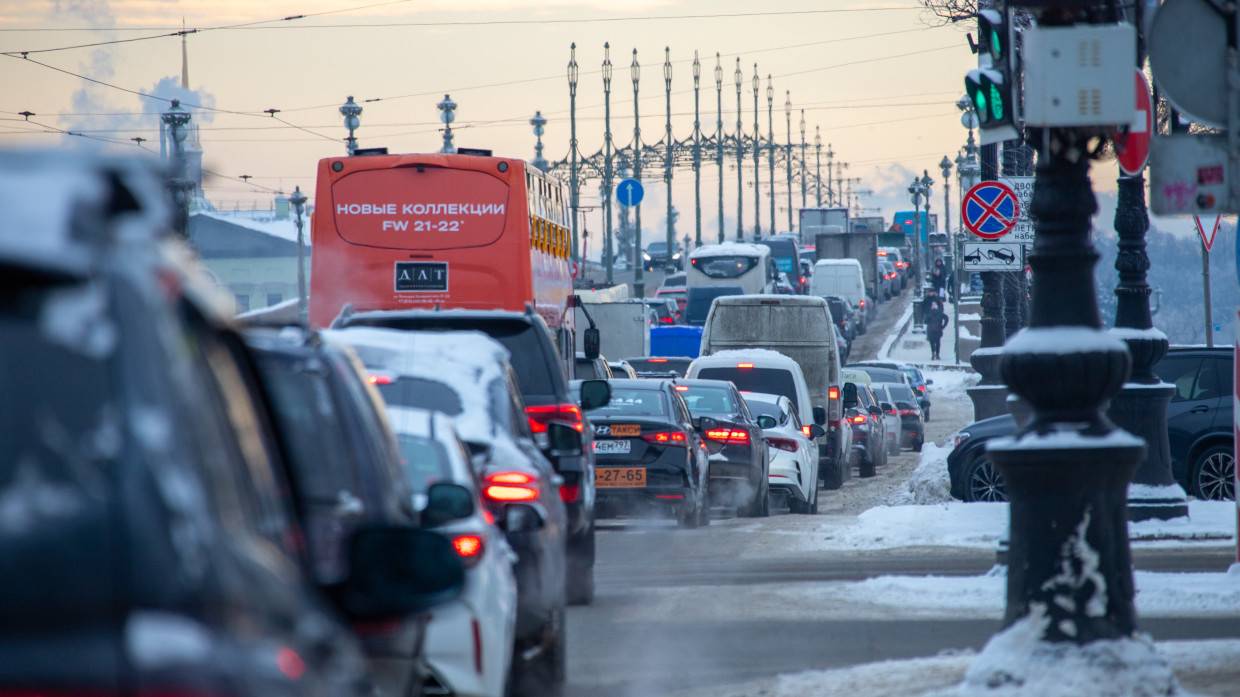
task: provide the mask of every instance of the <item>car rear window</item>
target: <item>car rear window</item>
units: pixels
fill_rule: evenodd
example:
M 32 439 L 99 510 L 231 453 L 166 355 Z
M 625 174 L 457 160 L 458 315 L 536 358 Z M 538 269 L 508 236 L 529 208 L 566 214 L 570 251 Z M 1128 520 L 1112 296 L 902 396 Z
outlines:
M 799 408 L 796 385 L 791 372 L 783 369 L 760 368 L 709 367 L 701 370 L 695 377 L 702 379 L 731 381 L 741 391 L 780 395 L 789 398 L 795 407 Z
M 640 374 L 661 374 L 674 373 L 678 376 L 683 377 L 692 359 L 683 358 L 653 359 L 631 359 L 626 359 L 636 372 Z
M 887 383 L 892 383 L 898 385 L 904 383 L 904 374 L 899 371 L 891 369 L 867 366 L 854 366 L 859 370 L 863 371 L 869 375 L 873 381 Z
M 755 267 L 759 261 L 759 256 L 748 256 L 737 255 L 733 256 L 713 256 L 691 259 L 692 266 L 708 277 L 714 279 L 731 279 L 740 277 Z
M 689 325 L 698 326 L 704 325 L 713 300 L 718 297 L 743 294 L 741 287 L 722 287 L 690 288 L 687 293 L 687 304 L 685 312 L 685 320 Z
M 639 416 L 668 417 L 667 400 L 661 390 L 654 389 L 622 388 L 613 387 L 612 391 L 611 400 L 607 406 L 596 409 L 589 412 L 593 416 Z
M 783 425 L 787 421 L 787 416 L 782 412 L 777 404 L 769 402 L 746 399 L 746 403 L 751 413 L 755 419 L 761 416 L 768 416 L 776 420 L 779 425 Z
M 732 391 L 724 387 L 696 386 L 680 386 L 681 395 L 693 416 L 728 416 L 739 413 L 739 406 L 734 399 Z
M 388 406 L 419 408 L 430 411 L 443 413 L 449 416 L 459 416 L 463 411 L 463 404 L 457 391 L 446 383 L 431 379 L 416 377 L 401 377 L 388 382 L 381 381 L 376 385 Z
M 397 437 L 401 463 L 411 483 L 414 493 L 424 493 L 434 482 L 451 481 L 451 461 L 445 447 L 439 441 L 426 437 L 398 433 Z
M 888 385 L 888 390 L 892 398 L 898 401 L 902 401 L 911 402 L 916 400 L 911 390 L 908 386 L 900 384 Z

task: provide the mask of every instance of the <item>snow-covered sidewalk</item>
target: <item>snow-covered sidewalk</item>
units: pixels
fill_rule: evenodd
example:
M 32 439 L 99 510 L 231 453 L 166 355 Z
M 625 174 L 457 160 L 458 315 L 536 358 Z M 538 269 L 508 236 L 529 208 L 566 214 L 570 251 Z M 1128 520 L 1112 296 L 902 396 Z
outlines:
M 921 366 L 949 366 L 956 365 L 955 357 L 953 353 L 954 309 L 952 303 L 944 303 L 944 309 L 948 318 L 948 323 L 943 332 L 941 348 L 942 360 L 930 361 L 931 352 L 929 342 L 923 330 L 914 331 L 912 321 L 913 309 L 911 304 L 905 314 L 894 329 L 891 340 L 885 344 L 879 354 L 880 360 L 891 360 L 912 363 Z M 968 335 L 967 330 L 962 329 L 962 338 Z

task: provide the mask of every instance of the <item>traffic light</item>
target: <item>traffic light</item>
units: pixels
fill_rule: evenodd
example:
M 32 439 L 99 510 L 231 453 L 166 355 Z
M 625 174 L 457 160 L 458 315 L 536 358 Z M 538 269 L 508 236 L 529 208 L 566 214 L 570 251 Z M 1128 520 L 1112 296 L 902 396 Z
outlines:
M 979 42 L 979 68 L 969 71 L 965 79 L 966 90 L 984 134 L 990 132 L 995 135 L 1002 131 L 1002 138 L 1015 137 L 1020 121 L 1017 59 L 1011 26 L 1006 10 L 985 9 L 978 12 Z

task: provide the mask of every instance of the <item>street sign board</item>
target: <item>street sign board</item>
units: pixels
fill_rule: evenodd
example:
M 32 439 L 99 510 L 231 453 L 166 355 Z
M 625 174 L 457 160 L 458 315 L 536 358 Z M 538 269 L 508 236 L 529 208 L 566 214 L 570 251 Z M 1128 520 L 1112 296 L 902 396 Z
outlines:
M 1013 176 L 1004 178 L 1003 182 L 1009 186 L 1016 194 L 1019 202 L 1019 215 L 1016 225 L 1011 233 L 1005 237 L 1005 241 L 1021 241 L 1028 247 L 1032 246 L 1035 238 L 1035 228 L 1030 213 L 1032 209 L 1032 202 L 1035 177 L 1031 176 Z
M 1133 121 L 1127 133 L 1120 135 L 1114 139 L 1119 167 L 1124 174 L 1134 176 L 1141 173 L 1149 159 L 1150 140 L 1153 130 L 1153 113 L 1150 87 L 1142 70 L 1136 69 L 1135 73 L 1136 85 L 1136 108 Z
M 996 271 L 1021 271 L 1024 267 L 1024 245 L 1019 242 L 1001 242 L 976 241 L 964 243 L 962 262 L 965 272 Z
M 979 237 L 990 240 L 999 239 L 1012 231 L 1018 222 L 1021 207 L 1019 199 L 1011 187 L 1000 181 L 983 181 L 971 188 L 962 199 L 961 208 L 961 219 L 968 230 Z
M 1207 253 L 1212 252 L 1212 247 L 1220 225 L 1221 216 L 1215 216 L 1211 231 L 1207 236 L 1200 216 L 1194 216 L 1195 223 L 1205 249 Z
M 629 178 L 621 181 L 617 186 L 617 200 L 623 205 L 627 207 L 635 206 L 640 204 L 644 197 L 644 189 L 640 181 L 635 179 Z
M 1227 136 L 1218 134 L 1172 134 L 1153 138 L 1151 146 L 1150 190 L 1150 209 L 1157 215 L 1240 213 L 1240 200 L 1232 201 L 1228 182 L 1234 176 L 1228 156 Z

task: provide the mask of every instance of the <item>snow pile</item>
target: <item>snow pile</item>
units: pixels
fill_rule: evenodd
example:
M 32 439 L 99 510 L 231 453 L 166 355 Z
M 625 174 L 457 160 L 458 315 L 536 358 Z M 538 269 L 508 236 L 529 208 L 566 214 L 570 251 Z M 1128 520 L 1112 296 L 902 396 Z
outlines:
M 970 370 L 922 369 L 923 376 L 934 383 L 927 386 L 932 400 L 939 399 L 948 400 L 967 399 L 967 390 L 980 382 L 981 375 Z
M 1084 645 L 1045 642 L 1041 639 L 1050 622 L 1044 607 L 1034 606 L 1030 615 L 993 637 L 967 670 L 963 683 L 954 689 L 936 693 L 935 697 L 968 697 L 974 695 L 993 697 L 1077 697 L 1084 694 L 1099 697 L 1166 697 L 1182 693 L 1167 659 L 1161 656 L 1148 636 L 1094 642 Z
M 890 498 L 888 502 L 893 505 L 905 505 L 912 504 L 919 505 L 949 502 L 953 500 L 947 463 L 947 458 L 954 448 L 951 444 L 942 447 L 928 441 L 923 446 L 918 465 L 911 475 L 904 490 L 896 491 Z
M 1063 355 L 1080 352 L 1123 352 L 1127 350 L 1126 345 L 1114 336 L 1103 330 L 1087 327 L 1059 327 L 1024 328 L 1010 338 L 1002 349 L 1005 354 L 1022 354 Z

